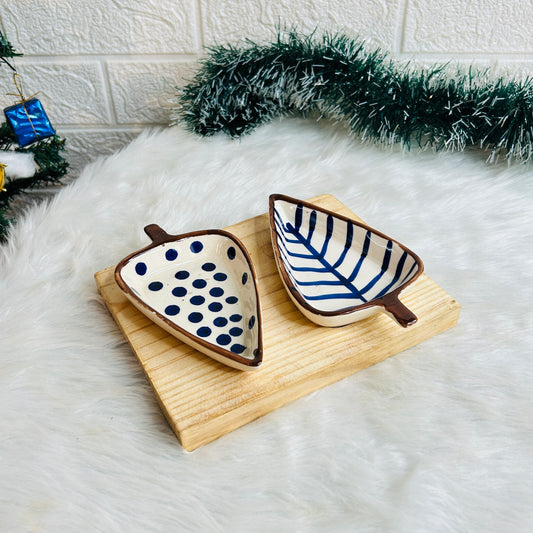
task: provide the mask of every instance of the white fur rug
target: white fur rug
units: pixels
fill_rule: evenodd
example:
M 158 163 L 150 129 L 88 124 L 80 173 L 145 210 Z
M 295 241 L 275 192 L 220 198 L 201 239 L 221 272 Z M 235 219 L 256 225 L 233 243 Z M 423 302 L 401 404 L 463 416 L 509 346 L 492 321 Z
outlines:
M 238 142 L 222 137 L 202 139 L 175 128 L 143 135 L 123 151 L 87 167 L 76 181 L 64 188 L 48 203 L 32 207 L 11 232 L 9 244 L 1 250 L 0 303 L 1 330 L 0 389 L 0 531 L 11 532 L 433 532 L 530 532 L 533 525 L 533 166 L 487 165 L 479 152 L 460 154 L 407 153 L 359 144 L 333 125 L 302 120 L 285 120 L 265 126 Z M 427 273 L 464 306 L 457 327 L 381 363 L 282 408 L 194 452 L 185 452 L 168 426 L 132 352 L 97 295 L 93 274 L 148 243 L 142 227 L 154 221 L 171 233 L 223 227 L 267 211 L 268 195 L 274 191 L 301 198 L 331 192 L 370 224 L 406 244 L 423 258 Z

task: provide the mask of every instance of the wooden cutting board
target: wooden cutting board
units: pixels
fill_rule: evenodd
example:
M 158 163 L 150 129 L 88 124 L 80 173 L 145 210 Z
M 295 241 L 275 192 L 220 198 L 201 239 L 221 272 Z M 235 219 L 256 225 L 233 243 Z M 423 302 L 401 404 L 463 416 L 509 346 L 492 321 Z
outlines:
M 401 293 L 401 300 L 418 316 L 418 323 L 403 329 L 383 312 L 360 322 L 339 328 L 320 327 L 307 320 L 291 302 L 278 275 L 271 245 L 268 215 L 264 214 L 231 226 L 225 229 L 238 237 L 247 248 L 256 269 L 263 316 L 264 349 L 262 366 L 256 372 L 244 372 L 227 367 L 198 352 L 171 336 L 141 313 L 127 300 L 114 281 L 114 266 L 95 273 L 96 283 L 107 307 L 130 344 L 154 390 L 163 412 L 184 448 L 191 451 L 285 404 L 407 349 L 455 325 L 459 317 L 460 305 L 425 274 Z M 331 195 L 323 195 L 309 200 L 321 207 L 358 220 L 357 216 Z

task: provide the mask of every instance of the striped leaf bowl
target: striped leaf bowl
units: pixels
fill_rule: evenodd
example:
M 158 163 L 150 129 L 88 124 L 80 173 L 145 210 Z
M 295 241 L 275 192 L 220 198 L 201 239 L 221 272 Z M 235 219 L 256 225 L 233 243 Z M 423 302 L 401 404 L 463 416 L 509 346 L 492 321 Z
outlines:
M 269 211 L 272 245 L 279 274 L 292 301 L 308 319 L 320 325 L 331 327 L 342 326 L 368 317 L 378 312 L 386 312 L 402 327 L 410 326 L 417 321 L 417 316 L 399 300 L 399 294 L 423 273 L 423 264 L 419 257 L 403 245 L 371 227 L 303 201 L 279 194 L 272 194 L 269 200 Z

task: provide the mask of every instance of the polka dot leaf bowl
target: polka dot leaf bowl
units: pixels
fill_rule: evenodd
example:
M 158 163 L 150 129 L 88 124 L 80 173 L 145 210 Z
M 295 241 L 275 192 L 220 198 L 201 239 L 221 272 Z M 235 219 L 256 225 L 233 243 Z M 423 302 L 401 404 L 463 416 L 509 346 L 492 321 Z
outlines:
M 295 304 L 306 317 L 319 325 L 331 327 L 342 326 L 368 317 L 383 310 L 404 327 L 414 324 L 418 318 L 398 298 L 399 293 L 416 280 L 423 273 L 423 264 L 419 257 L 401 244 L 367 225 L 320 208 L 312 204 L 283 195 L 275 194 L 270 196 L 270 207 L 269 211 L 272 243 L 279 274 L 288 293 Z
M 132 303 L 143 313 L 175 337 L 223 364 L 242 370 L 254 370 L 260 367 L 262 360 L 262 329 L 260 305 L 255 272 L 248 254 L 242 243 L 234 235 L 222 230 L 207 230 L 178 235 L 171 235 L 153 223 L 144 229 L 152 240 L 152 244 L 128 256 L 119 262 L 115 270 L 115 278 L 118 285 Z

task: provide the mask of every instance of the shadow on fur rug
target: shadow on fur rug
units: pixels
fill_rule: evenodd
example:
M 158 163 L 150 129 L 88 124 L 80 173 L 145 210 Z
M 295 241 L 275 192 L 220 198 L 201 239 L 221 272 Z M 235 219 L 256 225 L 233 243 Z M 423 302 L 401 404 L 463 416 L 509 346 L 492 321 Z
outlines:
M 56 531 L 364 532 L 526 532 L 533 522 L 533 404 L 533 310 L 533 169 L 529 166 L 488 166 L 477 152 L 461 154 L 403 153 L 355 143 L 342 129 L 297 119 L 271 123 L 237 142 L 224 137 L 200 138 L 176 128 L 144 134 L 121 152 L 92 164 L 48 203 L 32 207 L 9 234 L 9 244 L 1 248 L 0 311 L 1 323 L 0 398 L 2 475 L 0 481 L 0 531 Z M 155 222 L 171 233 L 226 226 L 267 211 L 268 194 L 275 192 L 303 198 L 330 192 L 370 224 L 415 250 L 425 262 L 426 273 L 463 305 L 458 326 L 392 358 L 282 408 L 194 452 L 184 452 L 168 426 L 132 352 L 98 297 L 93 274 L 148 243 L 142 227 Z

